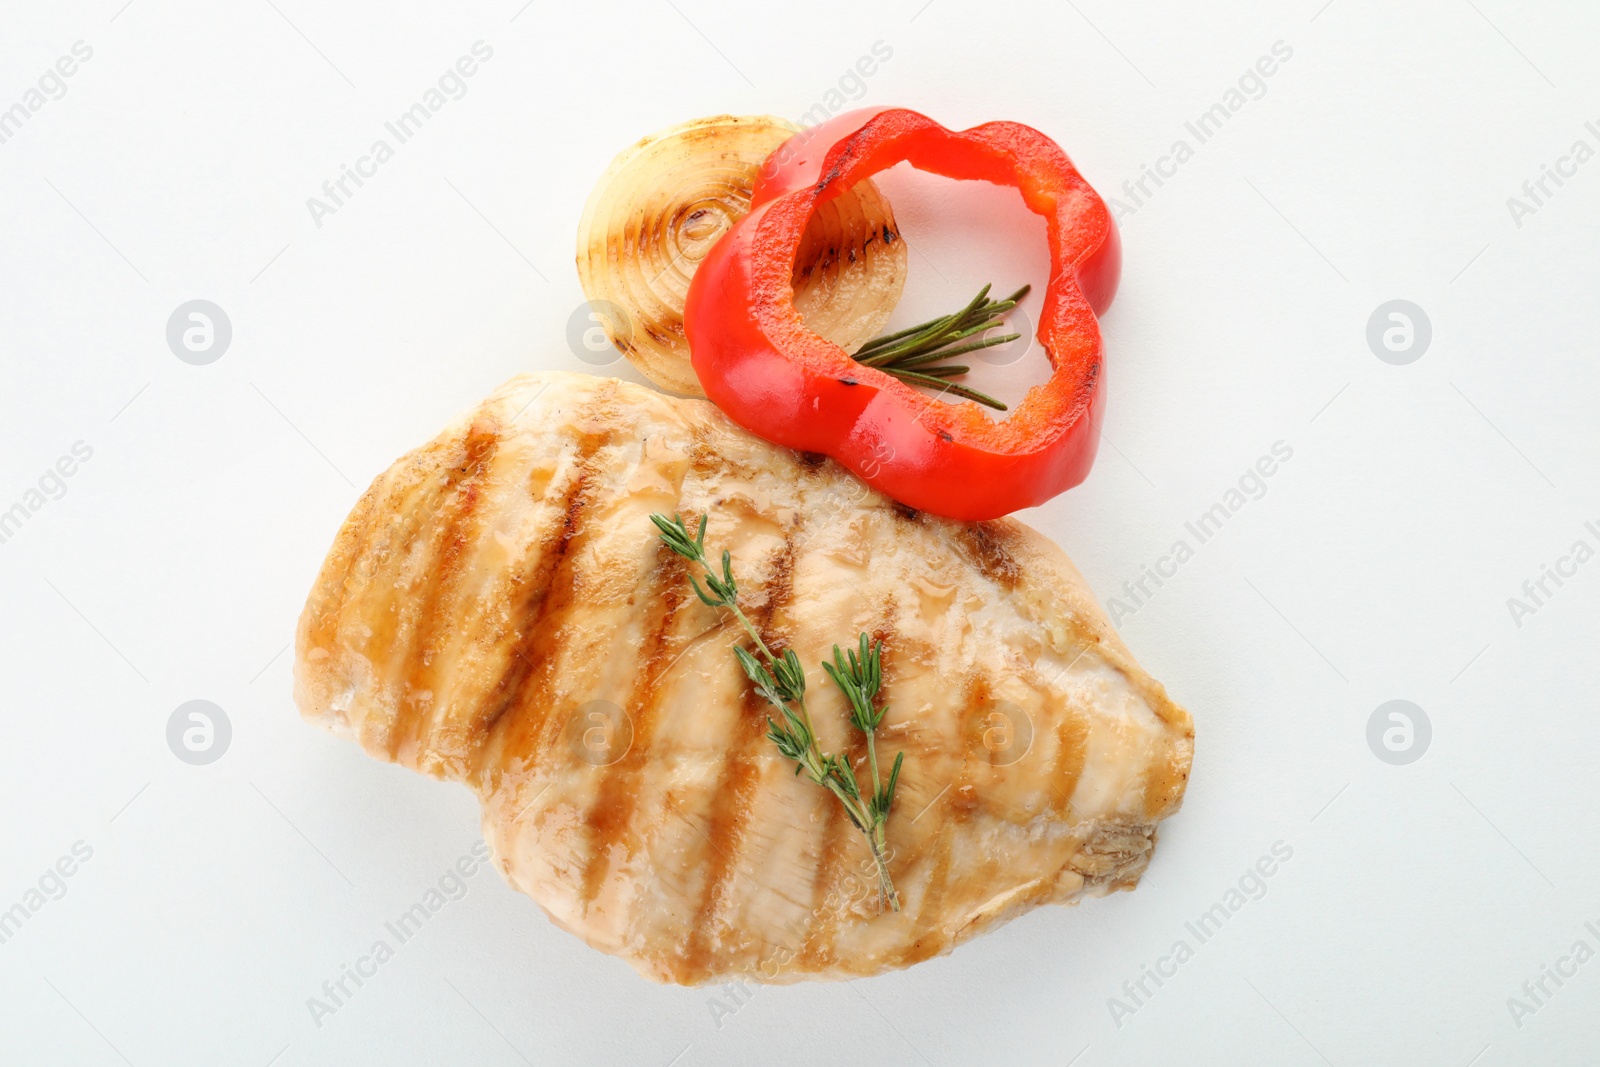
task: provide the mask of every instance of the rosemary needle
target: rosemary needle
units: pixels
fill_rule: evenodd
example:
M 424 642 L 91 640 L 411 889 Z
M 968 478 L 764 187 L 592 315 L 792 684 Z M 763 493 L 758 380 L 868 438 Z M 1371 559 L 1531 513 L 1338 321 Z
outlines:
M 947 358 L 1009 342 L 1020 337 L 1019 333 L 969 339 L 1004 325 L 1003 315 L 1013 309 L 1031 289 L 1026 285 L 1004 300 L 989 300 L 990 285 L 985 285 L 962 310 L 875 339 L 862 346 L 852 358 L 913 384 L 933 386 L 1002 411 L 1008 406 L 983 392 L 945 380 L 967 373 L 970 367 L 938 363 Z

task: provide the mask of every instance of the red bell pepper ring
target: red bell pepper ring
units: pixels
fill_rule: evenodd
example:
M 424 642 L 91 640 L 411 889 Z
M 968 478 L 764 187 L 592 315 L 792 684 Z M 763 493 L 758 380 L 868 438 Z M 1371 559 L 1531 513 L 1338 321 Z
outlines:
M 888 109 L 845 114 L 798 135 L 773 152 L 757 181 L 751 211 L 730 229 L 698 266 L 687 296 L 684 319 L 693 365 L 707 396 L 739 424 L 771 442 L 835 458 L 876 488 L 913 508 L 956 519 L 981 521 L 1041 503 L 1083 481 L 1094 461 L 1101 423 L 1102 345 L 1097 318 L 1114 297 L 1120 270 L 1120 241 L 1110 212 L 1058 145 L 1031 127 L 996 121 L 957 133 L 909 109 Z M 992 422 L 973 402 L 943 403 L 868 365 L 806 328 L 793 302 L 791 271 L 804 229 L 816 208 L 855 183 L 902 161 L 934 174 L 1016 187 L 1029 209 L 1047 219 L 1051 264 L 1036 333 L 1054 370 L 1048 382 L 1032 389 L 1010 417 Z

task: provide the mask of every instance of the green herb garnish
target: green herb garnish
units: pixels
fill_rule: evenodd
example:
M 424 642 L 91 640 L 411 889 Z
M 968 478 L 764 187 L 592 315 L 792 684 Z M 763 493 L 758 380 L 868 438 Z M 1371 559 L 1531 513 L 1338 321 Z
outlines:
M 758 693 L 783 716 L 781 722 L 768 715 L 769 737 L 783 756 L 795 762 L 795 775 L 804 770 L 811 781 L 835 794 L 853 825 L 863 832 L 877 869 L 882 900 L 891 910 L 900 911 L 900 901 L 888 870 L 886 826 L 905 753 L 897 754 L 886 782 L 880 779 L 874 735 L 887 710 L 876 703 L 882 685 L 881 642 L 872 643 L 866 633 L 860 633 L 857 649 L 844 652 L 835 644 L 832 663 L 822 663 L 823 670 L 847 698 L 852 723 L 866 735 L 872 792 L 865 797 L 845 755 L 824 753 L 819 746 L 805 702 L 805 670 L 793 648 L 775 656 L 738 604 L 730 552 L 722 551 L 720 577 L 707 562 L 704 547 L 707 516 L 701 515 L 697 534 L 692 536 L 680 516 L 650 515 L 662 541 L 672 552 L 705 568 L 699 579 L 691 575 L 690 582 L 702 603 L 729 611 L 749 635 L 756 652 L 735 645 L 735 655 Z
M 968 339 L 1005 324 L 1001 316 L 1015 307 L 1032 287 L 1026 285 L 1003 301 L 988 300 L 991 286 L 985 285 L 975 298 L 960 311 L 870 341 L 854 354 L 853 358 L 862 364 L 872 366 L 912 384 L 936 387 L 1002 411 L 1008 406 L 985 393 L 946 380 L 968 373 L 970 366 L 937 363 L 941 360 L 1018 339 L 1022 334 L 1012 333 L 990 338 Z

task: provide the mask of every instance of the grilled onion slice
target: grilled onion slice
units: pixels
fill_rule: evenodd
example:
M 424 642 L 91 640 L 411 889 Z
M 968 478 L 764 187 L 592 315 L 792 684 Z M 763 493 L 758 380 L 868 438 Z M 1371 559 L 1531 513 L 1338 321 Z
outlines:
M 617 156 L 590 194 L 578 231 L 577 270 L 592 312 L 612 341 L 645 376 L 663 388 L 691 396 L 704 396 L 691 364 L 681 316 L 688 287 L 699 262 L 722 235 L 747 212 L 759 164 L 799 128 L 773 116 L 736 117 L 724 115 L 682 123 L 646 138 Z M 812 330 L 852 352 L 881 332 L 901 294 L 906 276 L 906 253 L 886 197 L 868 180 L 819 208 L 805 235 L 793 274 L 796 306 Z

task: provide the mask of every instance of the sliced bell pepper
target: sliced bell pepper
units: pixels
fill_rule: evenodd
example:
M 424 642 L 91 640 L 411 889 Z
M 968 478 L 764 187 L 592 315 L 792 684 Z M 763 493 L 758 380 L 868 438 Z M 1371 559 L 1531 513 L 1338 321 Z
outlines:
M 1109 210 L 1054 141 L 1026 125 L 996 121 L 957 133 L 910 109 L 852 111 L 802 133 L 776 149 L 758 175 L 751 211 L 730 229 L 700 264 L 688 292 L 684 319 L 693 365 L 706 394 L 737 423 L 776 444 L 833 457 L 879 490 L 913 508 L 961 520 L 988 519 L 1043 502 L 1084 480 L 1094 460 L 1101 422 L 1102 344 L 1097 319 L 1114 297 L 1120 270 L 1120 241 Z M 1016 187 L 1028 208 L 1046 219 L 1051 263 L 1036 332 L 1054 370 L 1048 382 L 1032 389 L 1010 417 L 992 422 L 973 402 L 945 403 L 852 358 L 850 353 L 807 329 L 794 305 L 791 274 L 802 234 L 816 207 L 859 181 L 903 161 L 938 175 Z

